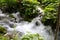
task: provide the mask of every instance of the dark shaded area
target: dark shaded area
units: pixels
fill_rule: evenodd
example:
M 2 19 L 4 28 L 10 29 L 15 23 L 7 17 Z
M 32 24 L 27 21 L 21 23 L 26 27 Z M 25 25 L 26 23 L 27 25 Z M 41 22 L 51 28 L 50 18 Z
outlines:
M 0 35 L 3 34 L 4 34 L 8 31 L 6 29 L 0 26 Z
M 48 19 L 42 23 L 45 23 L 43 24 L 47 26 L 48 25 L 53 26 L 51 27 L 53 31 L 54 32 L 55 32 L 56 26 L 56 24 L 57 22 L 54 23 L 53 21 L 55 20 L 52 19 Z
M 7 4 L 6 7 L 2 7 L 1 9 L 3 13 L 10 13 L 8 14 L 13 13 L 19 12 L 18 11 L 20 7 L 20 4 L 18 3 L 14 3 L 16 4 L 9 4 L 11 5 Z

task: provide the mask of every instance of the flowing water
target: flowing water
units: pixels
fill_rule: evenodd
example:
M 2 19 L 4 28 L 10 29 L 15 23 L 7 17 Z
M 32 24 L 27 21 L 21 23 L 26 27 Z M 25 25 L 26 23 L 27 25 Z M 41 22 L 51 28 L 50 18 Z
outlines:
M 30 22 L 26 21 L 22 21 L 22 19 L 19 15 L 19 12 L 16 13 L 12 13 L 12 15 L 15 15 L 13 16 L 17 19 L 15 20 L 14 18 L 10 18 L 8 14 L 2 13 L 2 11 L 0 11 L 0 25 L 4 26 L 7 30 L 8 35 L 9 34 L 13 33 L 13 31 L 20 32 L 19 36 L 20 35 L 21 36 L 29 32 L 33 34 L 37 33 L 41 35 L 44 39 L 45 40 L 54 40 L 53 32 L 52 31 L 50 26 L 47 26 L 43 25 L 42 21 L 41 23 L 42 16 L 40 16 L 40 15 L 35 18 Z M 43 15 L 43 10 L 41 8 L 37 7 L 38 11 L 39 9 L 41 14 L 42 13 Z M 13 27 L 14 27 L 14 28 L 13 29 Z

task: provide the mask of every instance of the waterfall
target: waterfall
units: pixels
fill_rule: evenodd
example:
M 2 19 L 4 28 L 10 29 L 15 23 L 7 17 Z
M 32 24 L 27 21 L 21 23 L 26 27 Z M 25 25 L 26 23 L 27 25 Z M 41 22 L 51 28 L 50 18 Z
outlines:
M 14 19 L 8 17 L 10 16 L 7 14 L 2 13 L 2 11 L 0 11 L 0 17 L 1 21 L 0 19 L 0 25 L 4 25 L 2 26 L 7 29 L 7 33 L 10 34 L 14 33 L 13 32 L 13 31 L 20 32 L 21 37 L 23 35 L 24 35 L 29 32 L 33 34 L 37 33 L 41 35 L 44 39 L 45 40 L 54 40 L 53 32 L 52 31 L 50 26 L 47 26 L 43 25 L 42 21 L 41 23 L 42 16 L 40 15 L 35 18 L 30 22 L 26 21 L 20 21 L 19 23 L 19 20 L 23 19 L 17 15 L 19 15 L 19 12 L 15 13 L 12 13 L 12 15 L 14 15 L 16 19 L 17 22 L 15 22 Z M 38 12 L 44 14 L 42 9 L 39 7 L 36 8 L 41 12 Z M 10 21 L 11 20 L 12 20 L 14 21 Z M 14 28 L 12 27 L 15 26 Z

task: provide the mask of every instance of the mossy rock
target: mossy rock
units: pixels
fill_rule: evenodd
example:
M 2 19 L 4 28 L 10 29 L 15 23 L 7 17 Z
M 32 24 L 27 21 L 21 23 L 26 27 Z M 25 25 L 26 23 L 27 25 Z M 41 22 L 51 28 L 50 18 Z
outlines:
M 4 27 L 0 26 L 0 34 L 5 34 L 7 31 Z

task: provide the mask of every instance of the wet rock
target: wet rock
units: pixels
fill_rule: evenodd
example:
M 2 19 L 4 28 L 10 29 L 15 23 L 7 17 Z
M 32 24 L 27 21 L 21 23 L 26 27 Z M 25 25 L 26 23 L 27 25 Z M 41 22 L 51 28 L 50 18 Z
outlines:
M 38 21 L 34 24 L 36 24 L 36 26 L 40 25 L 40 23 Z

